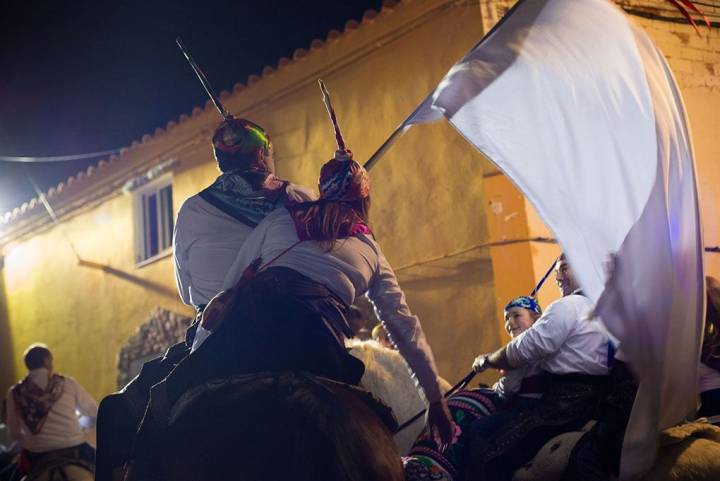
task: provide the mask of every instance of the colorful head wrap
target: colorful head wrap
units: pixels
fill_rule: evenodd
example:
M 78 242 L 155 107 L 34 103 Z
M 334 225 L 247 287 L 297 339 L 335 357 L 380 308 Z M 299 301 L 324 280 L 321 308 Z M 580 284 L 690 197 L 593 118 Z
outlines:
M 322 166 L 319 179 L 319 189 L 321 199 L 340 201 L 356 201 L 369 197 L 370 189 L 370 185 L 369 176 L 366 170 L 358 163 L 352 159 L 352 152 L 348 150 L 344 152 L 338 151 L 335 157 Z
M 239 157 L 248 156 L 253 159 L 259 151 L 269 151 L 272 147 L 272 143 L 270 137 L 264 129 L 258 125 L 248 120 L 239 118 L 230 117 L 215 130 L 212 141 L 215 156 L 218 160 L 222 157 L 231 156 L 235 156 Z M 255 165 L 242 166 L 251 169 L 257 165 Z
M 504 308 L 504 316 L 507 316 L 507 312 L 514 307 L 520 307 L 534 312 L 541 316 L 542 311 L 537 301 L 533 297 L 527 296 L 520 296 L 515 298 L 508 302 Z

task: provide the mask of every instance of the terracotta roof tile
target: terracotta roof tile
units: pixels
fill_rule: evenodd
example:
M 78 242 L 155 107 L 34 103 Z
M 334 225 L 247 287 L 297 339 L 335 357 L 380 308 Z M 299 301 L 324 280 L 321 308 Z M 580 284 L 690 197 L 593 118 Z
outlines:
M 367 22 L 371 22 L 375 20 L 377 18 L 378 14 L 379 13 L 375 10 L 373 9 L 369 9 L 364 12 L 362 19 L 363 23 Z
M 333 29 L 328 32 L 327 37 L 327 42 L 338 40 L 341 36 L 343 34 L 339 31 Z
M 308 52 L 305 49 L 299 48 L 293 52 L 293 59 L 296 60 L 303 58 L 303 57 L 307 56 Z
M 345 30 L 346 32 L 351 31 L 353 31 L 359 28 L 360 24 L 358 21 L 354 20 L 350 20 L 346 22 L 345 26 Z

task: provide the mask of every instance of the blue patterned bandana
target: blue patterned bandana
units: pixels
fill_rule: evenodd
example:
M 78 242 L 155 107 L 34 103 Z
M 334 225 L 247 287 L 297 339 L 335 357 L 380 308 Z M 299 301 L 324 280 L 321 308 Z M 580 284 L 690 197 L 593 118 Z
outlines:
M 520 296 L 507 303 L 507 304 L 504 308 L 504 316 L 507 316 L 507 312 L 514 307 L 520 307 L 531 311 L 541 315 L 542 311 L 539 305 L 535 299 L 531 297 L 527 296 Z
M 288 201 L 285 192 L 286 182 L 278 179 L 272 174 L 267 176 L 261 188 L 255 189 L 244 177 L 247 173 L 232 171 L 221 174 L 213 184 L 199 193 L 200 197 L 229 215 L 249 226 L 254 228 L 271 212 L 276 208 L 284 205 Z

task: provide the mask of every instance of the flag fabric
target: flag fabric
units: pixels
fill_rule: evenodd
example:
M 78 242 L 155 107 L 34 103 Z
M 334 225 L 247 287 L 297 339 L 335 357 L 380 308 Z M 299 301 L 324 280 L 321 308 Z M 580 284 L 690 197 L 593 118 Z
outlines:
M 665 59 L 644 32 L 632 25 L 620 9 L 607 0 L 521 0 L 467 56 L 453 66 L 428 100 L 406 121 L 405 126 L 445 118 L 476 148 L 492 161 L 519 187 L 560 242 L 586 294 L 596 303 L 596 312 L 620 344 L 620 354 L 639 377 L 640 387 L 626 435 L 620 475 L 624 479 L 643 473 L 655 459 L 659 431 L 693 416 L 696 406 L 696 380 L 704 312 L 703 246 L 691 141 L 681 96 Z M 616 253 L 613 273 L 608 279 L 604 265 L 610 255 Z

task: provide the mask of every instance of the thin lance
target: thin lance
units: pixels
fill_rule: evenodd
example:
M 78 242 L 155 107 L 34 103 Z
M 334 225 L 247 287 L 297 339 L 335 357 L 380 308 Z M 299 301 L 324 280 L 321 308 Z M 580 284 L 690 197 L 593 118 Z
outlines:
M 25 173 L 28 180 L 31 184 L 37 195 L 51 219 L 53 223 L 58 229 L 61 235 L 68 243 L 79 264 L 83 262 L 73 243 L 67 236 L 59 222 L 57 215 L 44 194 L 30 175 L 28 170 L 25 168 Z
M 176 43 L 193 69 L 209 97 L 224 120 L 228 120 L 230 115 L 221 102 L 219 98 L 215 93 L 207 78 L 185 47 L 180 37 L 176 37 Z
M 334 129 L 338 149 L 344 153 L 347 151 L 346 145 L 340 130 L 334 109 L 333 108 L 331 103 L 329 91 L 327 89 L 324 83 L 321 79 L 317 79 L 322 93 L 323 100 Z
M 559 256 L 555 261 L 551 264 L 546 272 L 530 293 L 529 297 L 535 298 L 538 292 L 550 275 L 560 258 Z

